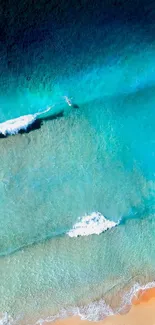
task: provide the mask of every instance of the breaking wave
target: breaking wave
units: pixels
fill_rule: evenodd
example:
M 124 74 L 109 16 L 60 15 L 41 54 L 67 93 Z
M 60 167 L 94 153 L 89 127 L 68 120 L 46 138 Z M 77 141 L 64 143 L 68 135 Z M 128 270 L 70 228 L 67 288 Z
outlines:
M 6 311 L 4 314 L 0 315 L 0 325 L 13 325 L 14 321 L 12 317 L 9 315 L 8 314 Z
M 155 281 L 148 283 L 144 285 L 141 285 L 137 282 L 124 296 L 122 300 L 121 306 L 118 309 L 114 310 L 107 304 L 105 303 L 104 299 L 90 303 L 88 305 L 77 307 L 70 307 L 66 309 L 65 308 L 61 309 L 61 310 L 58 314 L 44 318 L 40 318 L 35 324 L 36 325 L 42 325 L 42 324 L 54 322 L 59 319 L 62 319 L 74 316 L 77 316 L 81 318 L 81 320 L 98 321 L 102 320 L 109 316 L 114 315 L 121 313 L 125 310 L 126 310 L 125 306 L 131 306 L 132 304 L 132 299 L 137 295 L 140 290 L 144 291 L 148 289 L 153 288 L 155 287 Z M 7 312 L 1 315 L 0 316 L 0 325 L 12 325 L 16 323 L 17 325 L 20 324 L 21 320 L 21 316 L 19 316 L 15 319 L 13 319 Z
M 105 231 L 114 227 L 120 223 L 118 222 L 111 221 L 105 218 L 101 213 L 97 212 L 94 212 L 89 215 L 87 215 L 81 218 L 79 218 L 79 221 L 74 225 L 72 229 L 67 232 L 67 235 L 71 237 L 84 236 L 93 235 L 91 234 L 96 234 L 98 235 Z
M 0 136 L 4 137 L 8 135 L 14 135 L 18 133 L 23 130 L 26 131 L 28 127 L 32 125 L 37 119 L 42 120 L 48 117 L 44 117 L 44 114 L 51 110 L 54 106 L 61 104 L 61 103 L 61 102 L 48 107 L 46 110 L 32 114 L 24 115 L 17 118 L 11 119 L 6 121 L 2 123 L 0 123 Z M 67 96 L 63 96 L 63 102 L 65 99 L 65 103 L 69 106 L 73 108 L 78 108 L 80 107 L 76 104 L 72 102 L 72 98 L 68 98 Z M 54 116 L 60 116 L 58 115 L 62 113 L 61 108 L 59 112 L 58 110 L 58 113 L 55 113 Z
M 31 245 L 37 244 L 45 240 L 49 240 L 56 237 L 68 235 L 69 237 L 88 236 L 93 234 L 97 234 L 98 235 L 105 231 L 114 227 L 120 224 L 121 220 L 117 222 L 111 221 L 105 218 L 101 213 L 97 212 L 94 212 L 89 215 L 85 215 L 84 217 L 80 218 L 79 217 L 79 222 L 76 223 L 71 230 L 63 229 L 65 230 L 58 230 L 54 232 L 52 232 L 46 236 L 30 242 L 25 245 L 22 245 L 18 247 L 12 248 L 8 249 L 10 250 L 0 252 L 0 256 L 6 256 L 14 253 Z
M 44 110 L 44 111 L 33 114 L 30 114 L 18 117 L 18 118 L 7 120 L 6 122 L 0 123 L 0 134 L 4 136 L 10 135 L 14 135 L 18 133 L 18 132 L 22 130 L 26 130 L 28 126 L 32 125 L 40 115 L 47 113 L 52 107 L 51 106 Z
M 139 283 L 135 283 L 134 285 L 128 293 L 126 293 L 123 299 L 123 305 L 131 305 L 132 303 L 133 298 L 141 291 L 144 291 L 150 289 L 155 288 L 155 281 L 151 281 L 153 282 L 150 282 L 144 285 L 140 285 Z
M 127 314 L 127 312 L 126 307 L 132 305 L 132 300 L 135 295 L 137 295 L 140 290 L 144 291 L 155 287 L 155 282 L 153 281 L 154 282 L 150 282 L 145 285 L 141 285 L 137 283 L 132 287 L 130 291 L 126 293 L 122 300 L 122 304 L 121 305 L 118 309 L 114 310 L 109 305 L 105 303 L 104 299 L 100 299 L 99 301 L 92 302 L 85 306 L 75 307 L 71 307 L 66 309 L 62 309 L 58 314 L 51 316 L 49 316 L 45 319 L 40 319 L 34 324 L 37 325 L 41 325 L 47 322 L 47 324 L 50 322 L 54 322 L 59 319 L 70 318 L 68 317 L 76 316 L 80 317 L 81 320 L 96 321 L 100 321 L 104 319 L 109 316 L 115 315 L 120 313 L 124 313 L 125 309 Z

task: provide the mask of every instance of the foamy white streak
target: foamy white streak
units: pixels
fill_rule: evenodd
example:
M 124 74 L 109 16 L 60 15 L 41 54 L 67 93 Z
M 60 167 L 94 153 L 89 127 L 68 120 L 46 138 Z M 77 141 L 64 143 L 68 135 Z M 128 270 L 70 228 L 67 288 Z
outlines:
M 151 282 L 150 282 L 145 285 L 141 285 L 137 282 L 131 289 L 123 298 L 123 300 L 122 307 L 116 310 L 112 310 L 112 308 L 108 305 L 107 305 L 103 299 L 98 300 L 100 301 L 93 302 L 85 306 L 77 307 L 71 307 L 67 309 L 62 309 L 58 314 L 51 316 L 50 316 L 45 319 L 41 319 L 36 322 L 36 325 L 41 325 L 45 322 L 53 322 L 59 319 L 62 319 L 67 318 L 73 316 L 79 316 L 82 320 L 97 321 L 95 322 L 102 320 L 108 316 L 119 314 L 123 309 L 126 306 L 131 304 L 133 298 L 139 291 L 140 290 L 144 290 L 148 289 L 153 288 L 155 287 L 155 281 Z
M 144 290 L 144 291 L 148 289 L 154 288 L 155 286 L 155 281 L 151 282 L 150 282 L 145 285 L 140 285 L 139 283 L 135 283 L 135 284 L 128 293 L 125 294 L 123 301 L 123 305 L 128 305 L 132 304 L 132 300 L 135 295 L 136 298 L 140 290 Z
M 96 322 L 104 319 L 105 317 L 117 314 L 121 312 L 125 306 L 130 305 L 134 296 L 140 291 L 138 290 L 144 290 L 148 289 L 153 288 L 155 287 L 155 281 L 151 282 L 150 282 L 145 285 L 141 285 L 137 282 L 131 289 L 123 298 L 123 300 L 122 307 L 116 310 L 112 310 L 112 308 L 108 305 L 107 305 L 103 299 L 98 300 L 100 301 L 93 302 L 85 306 L 77 307 L 70 307 L 66 309 L 61 309 L 61 311 L 57 314 L 49 317 L 40 319 L 34 324 L 38 325 L 42 325 L 43 323 L 47 323 L 57 321 L 55 320 L 67 318 L 73 316 L 78 316 L 83 320 L 96 321 Z M 2 314 L 4 315 L 0 315 L 0 325 L 9 325 L 20 324 L 20 322 L 17 322 L 22 318 L 20 317 L 19 317 L 13 320 L 13 318 L 7 313 Z
M 18 118 L 9 120 L 3 123 L 0 123 L 0 133 L 6 136 L 7 134 L 14 135 L 12 134 L 16 134 L 21 130 L 26 130 L 28 126 L 29 125 L 30 125 L 36 120 L 36 116 L 34 115 L 26 115 Z
M 18 118 L 7 120 L 6 122 L 0 123 L 0 133 L 4 135 L 5 136 L 8 134 L 12 135 L 16 134 L 21 130 L 26 130 L 28 126 L 32 124 L 37 118 L 38 116 L 48 112 L 51 108 L 52 107 L 48 107 L 45 111 L 34 114 L 30 114 L 18 117 Z
M 57 314 L 53 316 L 49 316 L 45 319 L 40 319 L 34 324 L 38 325 L 42 325 L 44 323 L 54 322 L 59 319 L 62 319 L 74 316 L 77 316 L 81 318 L 81 320 L 98 321 L 106 317 L 114 314 L 110 306 L 104 303 L 106 302 L 102 299 L 99 301 L 93 302 L 85 306 L 77 307 L 71 307 L 67 309 L 63 309 Z
M 0 325 L 13 325 L 13 319 L 9 316 L 7 312 L 2 315 L 1 316 L 0 321 Z
M 67 234 L 68 235 L 71 237 L 84 236 L 95 234 L 99 235 L 101 233 L 118 225 L 118 223 L 109 220 L 104 217 L 103 215 L 98 212 L 94 212 L 89 215 L 87 215 L 83 217 L 80 219 L 79 220 Z

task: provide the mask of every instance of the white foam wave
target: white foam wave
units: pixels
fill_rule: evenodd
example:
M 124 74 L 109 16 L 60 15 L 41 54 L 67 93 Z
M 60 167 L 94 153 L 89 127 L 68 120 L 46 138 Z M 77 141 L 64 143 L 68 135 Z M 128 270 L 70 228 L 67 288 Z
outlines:
M 7 312 L 3 314 L 0 316 L 0 325 L 13 325 L 13 320 L 11 316 L 9 316 Z
M 36 119 L 36 116 L 32 115 L 27 115 L 14 119 L 12 119 L 2 123 L 0 123 L 0 133 L 4 135 L 5 137 L 7 134 L 14 135 L 12 134 L 16 134 L 21 130 L 26 130 L 28 126 L 32 124 Z
M 155 281 L 152 282 L 150 282 L 145 285 L 140 285 L 138 282 L 134 284 L 134 285 L 128 293 L 126 293 L 123 299 L 123 304 L 122 304 L 123 306 L 128 305 L 132 305 L 132 301 L 135 296 L 136 298 L 140 290 L 144 291 L 148 289 L 154 288 L 155 286 Z
M 114 227 L 119 224 L 117 222 L 111 221 L 107 219 L 101 214 L 98 212 L 94 212 L 89 215 L 87 215 L 78 220 L 80 221 L 79 222 L 78 221 L 68 233 L 67 231 L 67 235 L 71 237 L 84 236 L 93 235 L 91 234 L 96 234 L 98 235 L 105 231 Z
M 132 300 L 134 296 L 138 294 L 139 290 L 144 290 L 148 289 L 153 288 L 155 287 L 155 281 L 151 282 L 150 282 L 145 285 L 141 285 L 137 283 L 132 287 L 130 291 L 126 293 L 122 300 L 122 303 L 120 308 L 116 309 L 112 309 L 109 305 L 105 303 L 104 299 L 90 303 L 88 305 L 77 307 L 71 307 L 67 309 L 61 309 L 60 313 L 57 314 L 52 316 L 48 316 L 48 317 L 44 319 L 40 319 L 34 324 L 37 325 L 42 325 L 42 324 L 54 322 L 59 319 L 62 319 L 74 316 L 78 316 L 81 320 L 85 320 L 97 322 L 102 320 L 109 316 L 120 314 L 126 306 L 132 305 Z
M 81 320 L 85 320 L 97 322 L 102 320 L 109 316 L 110 316 L 122 313 L 123 311 L 126 306 L 132 305 L 132 301 L 133 297 L 137 295 L 140 290 L 144 290 L 148 289 L 153 288 L 155 287 L 155 281 L 148 283 L 144 285 L 140 285 L 139 283 L 135 283 L 135 284 L 123 297 L 121 307 L 112 309 L 105 301 L 104 299 L 101 299 L 97 301 L 92 302 L 84 306 L 76 307 L 71 307 L 71 306 L 66 309 L 62 308 L 59 313 L 44 318 L 40 318 L 35 324 L 36 325 L 42 325 L 46 323 L 48 324 L 49 323 L 54 322 L 59 319 L 70 318 L 68 317 L 76 316 L 80 317 Z M 4 315 L 0 315 L 0 325 L 6 325 L 21 324 L 22 316 L 22 315 L 18 316 L 15 320 L 7 313 L 2 314 Z M 34 324 L 35 323 L 31 323 L 31 325 Z M 132 280 L 132 278 L 128 280 Z
M 80 317 L 81 320 L 96 321 L 102 320 L 108 316 L 113 315 L 114 315 L 114 313 L 110 306 L 106 304 L 104 300 L 102 299 L 99 301 L 93 302 L 85 306 L 77 307 L 71 307 L 67 309 L 63 309 L 57 314 L 53 316 L 48 316 L 48 317 L 44 319 L 40 319 L 34 324 L 37 325 L 42 325 L 42 324 L 54 322 L 59 319 L 70 318 L 68 317 L 76 316 Z
M 26 130 L 28 126 L 32 124 L 37 118 L 38 116 L 48 112 L 51 108 L 52 107 L 48 107 L 45 111 L 36 113 L 37 114 L 30 114 L 18 117 L 18 118 L 7 120 L 6 122 L 0 123 L 0 134 L 2 134 L 5 136 L 9 134 L 9 135 L 13 135 L 18 133 L 21 130 Z

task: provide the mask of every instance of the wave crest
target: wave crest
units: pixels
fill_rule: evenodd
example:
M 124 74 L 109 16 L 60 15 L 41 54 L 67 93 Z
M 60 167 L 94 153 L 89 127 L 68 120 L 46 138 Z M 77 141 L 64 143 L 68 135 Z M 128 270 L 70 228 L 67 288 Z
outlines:
M 144 290 L 148 289 L 153 288 L 155 287 L 155 282 L 153 281 L 154 282 L 150 282 L 145 285 L 141 285 L 137 283 L 131 288 L 129 292 L 127 292 L 123 298 L 122 304 L 120 308 L 116 308 L 112 309 L 105 301 L 104 299 L 100 299 L 99 301 L 95 301 L 88 304 L 84 306 L 76 307 L 70 307 L 67 309 L 61 309 L 61 310 L 58 314 L 51 316 L 46 317 L 48 318 L 38 320 L 38 321 L 34 324 L 39 325 L 46 323 L 54 322 L 59 319 L 69 318 L 73 316 L 78 316 L 82 320 L 87 320 L 91 322 L 96 322 L 104 320 L 106 317 L 119 314 L 126 313 L 126 307 L 128 306 L 132 307 L 132 300 L 135 295 L 140 291 L 138 290 Z
M 13 325 L 14 322 L 12 317 L 10 315 L 9 316 L 7 312 L 6 312 L 1 315 L 0 316 L 0 325 Z
M 30 114 L 18 117 L 18 118 L 7 120 L 6 122 L 0 123 L 0 134 L 1 134 L 5 136 L 9 135 L 13 135 L 17 134 L 20 130 L 26 130 L 28 126 L 34 123 L 34 122 L 38 117 L 40 115 L 47 113 L 51 108 L 51 106 L 45 110 L 41 112 L 39 112 L 35 114 Z
M 73 227 L 68 233 L 67 231 L 67 235 L 71 237 L 84 236 L 93 235 L 91 234 L 96 234 L 98 235 L 105 231 L 114 227 L 119 224 L 117 223 L 109 220 L 104 217 L 101 213 L 97 212 L 94 212 L 89 215 L 87 215 L 81 218 Z
M 32 124 L 36 119 L 36 115 L 31 115 L 32 114 L 28 115 L 22 116 L 21 117 L 14 119 L 12 119 L 2 123 L 0 123 L 0 133 L 4 135 L 5 136 L 9 134 L 12 135 L 16 134 L 21 130 L 26 130 L 28 126 Z
M 94 321 L 95 322 L 103 320 L 107 317 L 110 316 L 125 313 L 127 312 L 126 307 L 128 306 L 132 307 L 132 301 L 133 297 L 137 295 L 140 289 L 141 290 L 146 290 L 155 287 L 155 281 L 148 283 L 144 285 L 139 284 L 138 282 L 134 284 L 131 288 L 122 298 L 122 302 L 120 307 L 113 308 L 109 305 L 106 303 L 104 299 L 101 299 L 97 301 L 91 302 L 89 304 L 77 307 L 75 305 L 74 307 L 62 308 L 58 313 L 54 315 L 48 316 L 45 318 L 41 318 L 37 321 L 36 321 L 35 325 L 41 325 L 45 323 L 50 323 L 60 319 L 69 318 L 73 316 L 78 316 L 82 320 Z M 22 320 L 22 315 L 17 316 L 17 318 L 13 319 L 7 312 L 1 315 L 0 316 L 0 325 L 6 325 L 21 324 Z

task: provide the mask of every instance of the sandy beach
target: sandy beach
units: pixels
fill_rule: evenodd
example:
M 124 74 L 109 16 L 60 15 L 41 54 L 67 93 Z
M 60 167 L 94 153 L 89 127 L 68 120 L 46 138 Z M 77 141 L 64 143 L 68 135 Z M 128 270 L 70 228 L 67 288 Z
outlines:
M 60 320 L 54 322 L 55 325 L 94 325 L 98 324 L 107 325 L 155 325 L 155 288 L 151 288 L 142 292 L 141 290 L 137 296 L 138 297 L 134 297 L 132 302 L 132 306 L 129 312 L 123 315 L 116 315 L 107 317 L 105 320 L 98 322 L 94 322 L 84 321 L 77 317 L 73 317 L 68 319 Z M 53 325 L 53 323 L 48 323 L 47 322 L 42 325 Z

